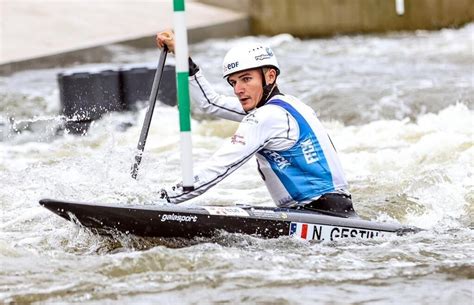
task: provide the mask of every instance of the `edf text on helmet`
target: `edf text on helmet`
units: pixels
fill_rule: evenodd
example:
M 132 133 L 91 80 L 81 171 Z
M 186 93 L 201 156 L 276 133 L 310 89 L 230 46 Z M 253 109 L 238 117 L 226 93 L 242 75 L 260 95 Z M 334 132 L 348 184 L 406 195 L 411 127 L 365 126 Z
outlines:
M 237 61 L 232 63 L 226 64 L 228 65 L 224 67 L 225 69 L 225 71 L 237 68 L 239 66 L 239 62 Z

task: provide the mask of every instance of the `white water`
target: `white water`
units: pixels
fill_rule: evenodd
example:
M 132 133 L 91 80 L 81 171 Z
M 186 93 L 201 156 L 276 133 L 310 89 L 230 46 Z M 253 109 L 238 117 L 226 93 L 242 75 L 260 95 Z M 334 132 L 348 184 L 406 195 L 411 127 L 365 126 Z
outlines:
M 474 149 L 473 72 L 473 24 L 461 29 L 373 36 L 360 36 L 302 41 L 287 35 L 208 41 L 191 47 L 192 56 L 218 90 L 231 94 L 218 69 L 225 50 L 243 40 L 263 40 L 272 45 L 282 65 L 281 91 L 300 97 L 320 114 L 337 148 L 350 183 L 357 211 L 365 218 L 417 226 L 428 229 L 416 235 L 369 241 L 340 241 L 336 243 L 309 243 L 289 238 L 265 240 L 247 236 L 224 235 L 202 242 L 147 240 L 119 235 L 112 239 L 96 236 L 52 214 L 38 205 L 38 200 L 45 197 L 100 202 L 146 204 L 155 203 L 161 185 L 174 182 L 180 176 L 177 109 L 164 106 L 157 106 L 138 181 L 131 179 L 129 173 L 145 112 L 111 114 L 94 123 L 86 136 L 54 135 L 61 121 L 55 70 L 28 71 L 0 78 L 0 301 L 6 303 L 75 303 L 98 304 L 126 303 L 141 304 L 172 303 L 252 303 L 292 304 L 337 303 L 394 304 L 468 304 L 472 302 L 473 272 Z M 185 204 L 236 204 L 272 205 L 271 201 L 252 161 L 204 195 Z M 236 124 L 197 117 L 192 123 L 195 165 L 202 164 L 235 130 Z M 158 52 L 115 47 L 112 63 L 156 61 Z M 123 130 L 122 123 L 132 123 L 133 127 Z

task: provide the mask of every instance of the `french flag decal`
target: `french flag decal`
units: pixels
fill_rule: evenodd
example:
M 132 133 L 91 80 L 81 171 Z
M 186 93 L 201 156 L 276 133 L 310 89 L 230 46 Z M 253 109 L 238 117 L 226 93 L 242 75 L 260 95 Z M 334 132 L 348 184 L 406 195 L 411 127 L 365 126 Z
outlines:
M 304 223 L 298 223 L 292 222 L 290 225 L 290 235 L 292 236 L 296 236 L 306 240 L 311 240 L 313 239 L 314 227 L 315 226 Z

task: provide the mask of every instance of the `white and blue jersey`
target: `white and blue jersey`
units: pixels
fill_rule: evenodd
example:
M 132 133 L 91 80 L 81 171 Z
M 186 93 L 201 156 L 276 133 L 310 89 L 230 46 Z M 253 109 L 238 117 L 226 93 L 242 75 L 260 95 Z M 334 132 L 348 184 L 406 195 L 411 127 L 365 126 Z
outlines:
M 278 206 L 283 207 L 298 205 L 303 205 L 317 199 L 323 194 L 335 192 L 347 192 L 347 183 L 344 177 L 341 165 L 331 141 L 311 108 L 294 98 L 285 96 L 275 96 L 264 107 L 279 107 L 285 110 L 296 123 L 299 133 L 296 141 L 289 149 L 279 150 L 263 149 L 257 153 L 257 160 L 262 176 L 271 192 L 272 197 Z M 290 129 L 291 124 L 287 124 Z
M 285 95 L 275 95 L 264 105 L 248 113 L 243 110 L 237 98 L 217 95 L 200 71 L 190 78 L 190 91 L 192 100 L 203 111 L 222 118 L 241 122 L 236 132 L 212 157 L 209 161 L 196 171 L 195 188 L 192 192 L 185 192 L 179 187 L 167 190 L 171 202 L 178 203 L 200 195 L 222 180 L 254 156 L 256 156 L 259 171 L 276 205 L 280 207 L 290 207 L 304 205 L 319 198 L 322 194 L 338 192 L 347 193 L 348 186 L 339 159 L 330 139 L 313 110 L 296 98 Z

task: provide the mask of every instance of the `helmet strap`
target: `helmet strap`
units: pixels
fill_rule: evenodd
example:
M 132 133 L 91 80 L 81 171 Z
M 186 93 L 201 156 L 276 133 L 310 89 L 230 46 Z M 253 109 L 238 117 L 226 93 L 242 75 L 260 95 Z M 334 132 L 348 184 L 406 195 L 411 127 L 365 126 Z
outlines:
M 267 84 L 266 81 L 265 77 L 264 68 L 263 67 L 259 70 L 261 71 L 262 79 L 262 87 L 263 91 L 261 100 L 258 102 L 256 108 L 258 108 L 264 105 L 271 96 L 273 94 L 271 94 L 276 86 L 276 78 L 275 81 L 271 84 Z
M 260 69 L 260 70 L 262 78 L 262 87 L 265 88 L 266 84 L 267 86 L 265 76 L 264 67 L 263 67 L 261 68 Z

